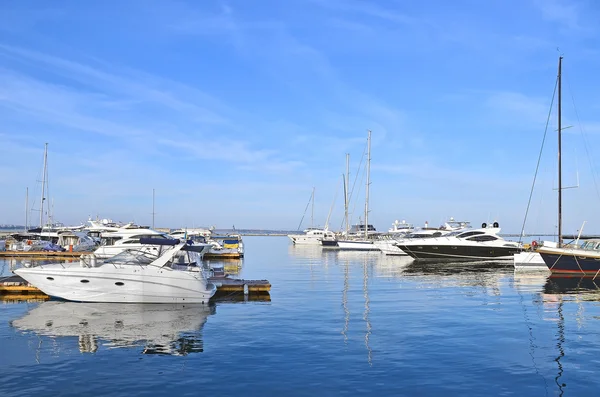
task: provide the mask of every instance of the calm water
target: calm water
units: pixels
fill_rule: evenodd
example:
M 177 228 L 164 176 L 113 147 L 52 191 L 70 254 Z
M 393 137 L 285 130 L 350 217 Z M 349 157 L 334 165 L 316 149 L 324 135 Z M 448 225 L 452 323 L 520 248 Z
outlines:
M 210 306 L 96 305 L 59 302 L 0 304 L 0 388 L 2 396 L 159 395 L 231 395 L 256 396 L 375 395 L 381 396 L 456 395 L 582 396 L 598 394 L 600 362 L 600 291 L 592 282 L 580 283 L 571 279 L 547 280 L 546 275 L 517 275 L 510 267 L 483 265 L 433 265 L 421 266 L 402 258 L 386 257 L 378 253 L 349 253 L 291 246 L 285 237 L 246 237 L 246 258 L 242 263 L 232 262 L 227 268 L 245 278 L 267 278 L 272 282 L 271 302 L 219 302 Z M 7 273 L 12 263 L 0 261 L 0 271 Z

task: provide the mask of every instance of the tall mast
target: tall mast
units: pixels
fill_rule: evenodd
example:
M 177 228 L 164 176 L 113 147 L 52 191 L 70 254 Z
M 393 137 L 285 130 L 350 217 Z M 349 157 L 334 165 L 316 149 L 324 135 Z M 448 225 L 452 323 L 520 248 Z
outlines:
M 26 195 L 25 218 L 25 232 L 29 231 L 28 230 L 28 186 L 26 189 Z
M 348 201 L 349 201 L 348 193 L 349 185 L 349 153 L 347 153 L 346 156 L 346 163 L 345 196 L 345 220 L 346 238 L 348 238 L 349 228 L 349 213 L 348 209 L 349 205 Z
M 561 55 L 559 58 L 558 73 L 558 246 L 560 247 L 562 244 L 562 178 L 561 155 L 561 89 L 561 75 L 562 61 L 563 57 Z
M 155 189 L 153 189 L 153 193 L 152 210 L 152 229 L 156 228 L 155 227 Z
M 315 227 L 314 226 L 314 199 L 315 187 L 313 187 L 312 196 L 311 201 L 312 199 L 311 212 L 311 228 Z
M 45 195 L 45 188 L 47 169 L 47 149 L 48 143 L 45 143 L 44 158 L 43 166 L 43 170 L 42 187 L 41 192 L 40 213 L 40 228 L 44 227 L 43 226 L 43 215 Z
M 367 167 L 366 188 L 365 211 L 365 239 L 369 238 L 368 237 L 368 224 L 369 202 L 369 197 L 370 175 L 370 160 L 371 160 L 370 156 L 371 142 L 371 132 L 372 131 L 368 130 L 367 153 Z

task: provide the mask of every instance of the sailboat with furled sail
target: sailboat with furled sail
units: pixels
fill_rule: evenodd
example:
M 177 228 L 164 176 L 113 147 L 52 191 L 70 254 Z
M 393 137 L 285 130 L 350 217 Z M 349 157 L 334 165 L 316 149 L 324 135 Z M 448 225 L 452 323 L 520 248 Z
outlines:
M 369 238 L 369 226 L 368 222 L 369 206 L 370 169 L 370 165 L 371 157 L 370 153 L 371 149 L 371 130 L 368 131 L 367 148 L 366 175 L 366 190 L 365 202 L 364 225 L 362 232 L 364 233 L 364 237 L 360 237 L 355 239 L 348 239 L 348 234 L 346 234 L 346 240 L 338 240 L 337 243 L 340 250 L 359 250 L 364 251 L 379 250 L 375 245 L 373 240 Z
M 562 56 L 559 57 L 558 76 L 558 187 L 558 241 L 556 245 L 544 244 L 536 249 L 543 259 L 549 270 L 554 274 L 589 276 L 596 278 L 600 273 L 600 239 L 590 239 L 581 245 L 564 245 L 562 237 L 562 175 L 561 152 L 561 80 Z

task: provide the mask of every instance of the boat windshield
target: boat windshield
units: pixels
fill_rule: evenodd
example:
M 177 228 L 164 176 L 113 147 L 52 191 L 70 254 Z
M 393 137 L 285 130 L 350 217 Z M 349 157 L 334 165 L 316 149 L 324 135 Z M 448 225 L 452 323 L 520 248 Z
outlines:
M 104 261 L 105 264 L 133 265 L 145 265 L 149 264 L 158 258 L 158 254 L 147 250 L 133 250 L 126 250 Z
M 585 250 L 600 250 L 600 241 L 596 240 L 591 240 L 593 241 L 587 241 L 582 244 L 581 248 Z

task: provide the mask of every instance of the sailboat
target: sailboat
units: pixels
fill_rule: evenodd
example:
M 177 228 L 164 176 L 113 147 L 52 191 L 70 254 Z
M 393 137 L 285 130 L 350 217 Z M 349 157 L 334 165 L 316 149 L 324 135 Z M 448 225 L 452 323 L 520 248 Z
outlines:
M 304 230 L 304 234 L 291 234 L 287 236 L 294 244 L 299 245 L 321 245 L 321 241 L 325 238 L 326 239 L 330 239 L 335 237 L 334 233 L 325 229 L 314 227 L 314 204 L 315 188 L 313 187 L 311 198 L 311 226 Z
M 590 239 L 580 246 L 578 245 L 563 245 L 562 236 L 562 175 L 561 152 L 561 79 L 562 57 L 559 57 L 558 76 L 558 242 L 555 244 L 549 244 L 545 243 L 538 247 L 537 251 L 541 256 L 549 270 L 554 274 L 560 274 L 586 276 L 593 276 L 594 280 L 600 273 L 600 239 Z
M 379 249 L 374 245 L 373 240 L 369 239 L 369 226 L 368 222 L 369 206 L 370 169 L 370 162 L 371 158 L 370 154 L 371 146 L 371 130 L 368 131 L 367 148 L 367 152 L 366 175 L 367 173 L 366 182 L 366 189 L 364 221 L 364 227 L 362 227 L 360 231 L 364 233 L 364 237 L 348 240 L 348 229 L 346 233 L 346 240 L 337 240 L 338 247 L 342 250 L 360 250 L 364 251 L 377 250 Z M 346 228 L 349 226 L 346 223 Z

